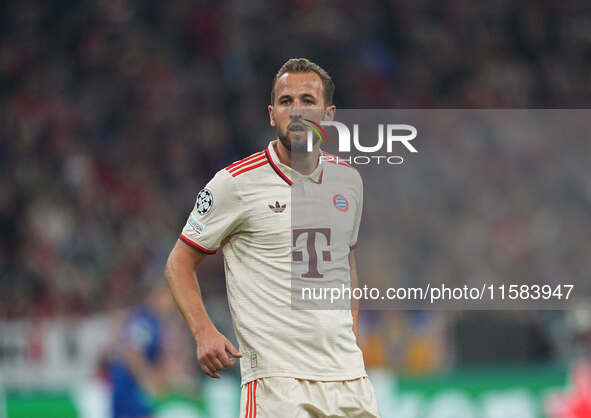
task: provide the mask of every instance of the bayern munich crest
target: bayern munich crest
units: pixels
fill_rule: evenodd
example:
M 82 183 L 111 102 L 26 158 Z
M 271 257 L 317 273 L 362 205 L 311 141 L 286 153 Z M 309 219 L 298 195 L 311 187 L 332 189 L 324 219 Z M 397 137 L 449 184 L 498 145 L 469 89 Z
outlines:
M 339 210 L 343 212 L 345 212 L 348 210 L 349 206 L 348 200 L 342 195 L 338 194 L 333 197 L 333 203 L 335 207 Z
M 207 189 L 202 189 L 197 196 L 197 200 L 196 205 L 198 214 L 203 215 L 209 211 L 213 204 L 213 196 L 211 192 Z

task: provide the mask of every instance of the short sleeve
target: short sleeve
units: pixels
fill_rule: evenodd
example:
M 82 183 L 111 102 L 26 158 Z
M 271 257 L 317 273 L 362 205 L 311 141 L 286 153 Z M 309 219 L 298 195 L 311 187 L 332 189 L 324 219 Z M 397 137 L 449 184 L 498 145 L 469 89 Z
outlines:
M 357 245 L 358 241 L 358 234 L 362 215 L 363 209 L 363 183 L 360 175 L 358 173 L 359 179 L 357 190 L 357 200 L 356 209 L 353 227 L 350 239 L 349 244 L 350 249 L 354 249 Z
M 217 173 L 214 177 L 197 195 L 195 206 L 191 212 L 179 238 L 187 244 L 207 254 L 215 253 L 223 239 L 232 234 L 241 222 L 241 206 L 240 201 L 233 178 L 222 170 Z

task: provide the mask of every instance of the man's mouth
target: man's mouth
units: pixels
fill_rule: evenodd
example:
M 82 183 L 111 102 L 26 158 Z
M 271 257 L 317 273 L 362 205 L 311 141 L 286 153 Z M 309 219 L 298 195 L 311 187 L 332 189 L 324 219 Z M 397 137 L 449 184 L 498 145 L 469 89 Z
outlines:
M 288 130 L 294 132 L 301 132 L 305 131 L 305 126 L 302 124 L 296 123 L 294 123 L 289 125 Z

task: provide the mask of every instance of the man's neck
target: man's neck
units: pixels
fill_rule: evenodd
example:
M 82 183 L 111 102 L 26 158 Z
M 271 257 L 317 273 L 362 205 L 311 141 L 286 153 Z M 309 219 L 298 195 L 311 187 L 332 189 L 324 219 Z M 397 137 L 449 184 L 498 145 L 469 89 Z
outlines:
M 280 140 L 275 140 L 273 144 L 276 153 L 281 163 L 286 165 L 304 175 L 309 175 L 315 170 L 318 165 L 320 151 L 319 146 L 319 142 L 315 144 L 312 152 L 308 152 L 301 154 L 293 154 L 282 144 Z

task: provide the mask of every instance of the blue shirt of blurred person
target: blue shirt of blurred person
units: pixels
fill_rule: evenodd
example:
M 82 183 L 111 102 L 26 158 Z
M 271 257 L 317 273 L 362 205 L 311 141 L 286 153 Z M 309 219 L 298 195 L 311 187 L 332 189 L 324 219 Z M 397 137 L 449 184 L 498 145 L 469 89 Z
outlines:
M 122 334 L 123 342 L 120 352 L 111 365 L 111 373 L 113 389 L 112 410 L 114 418 L 130 418 L 147 417 L 151 415 L 153 407 L 153 401 L 146 388 L 142 386 L 132 371 L 128 358 L 130 351 L 134 351 L 134 355 L 139 355 L 148 366 L 155 366 L 159 360 L 162 352 L 162 326 L 157 314 L 147 307 L 143 307 L 133 312 L 124 325 Z

